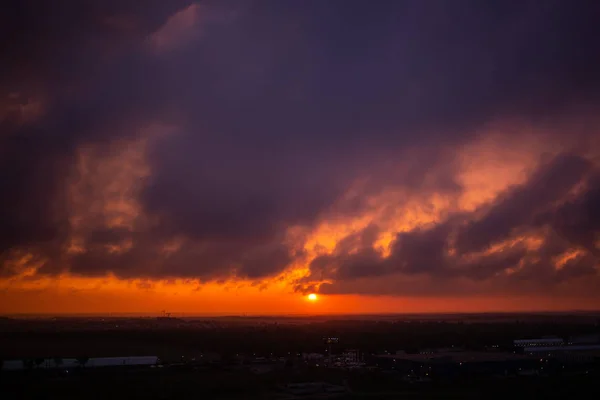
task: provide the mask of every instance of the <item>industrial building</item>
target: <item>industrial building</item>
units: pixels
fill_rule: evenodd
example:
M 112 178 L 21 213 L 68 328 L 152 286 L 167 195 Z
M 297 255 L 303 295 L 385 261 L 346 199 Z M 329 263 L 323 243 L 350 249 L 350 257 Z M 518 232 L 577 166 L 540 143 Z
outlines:
M 600 334 L 586 334 L 584 335 L 578 335 L 570 337 L 566 343 L 561 338 L 548 338 L 524 340 L 515 340 L 515 346 L 521 348 L 523 354 L 538 357 L 541 359 L 551 359 L 555 361 L 559 361 L 563 364 L 578 363 L 596 363 L 600 358 Z
M 58 358 L 31 360 L 8 360 L 3 362 L 2 369 L 7 370 L 46 369 L 65 369 L 81 367 L 89 368 L 108 367 L 120 367 L 127 366 L 131 367 L 138 366 L 149 366 L 158 364 L 160 359 L 156 356 L 137 356 L 132 357 L 113 357 L 91 358 Z
M 527 348 L 534 347 L 560 346 L 564 345 L 564 341 L 562 338 L 554 336 L 550 336 L 546 337 L 533 339 L 522 339 L 514 340 L 513 343 L 515 347 Z
M 587 345 L 573 345 L 546 347 L 527 347 L 523 349 L 524 354 L 533 355 L 543 358 L 550 358 L 559 360 L 565 363 L 597 363 L 600 359 L 600 344 L 591 344 Z
M 463 376 L 490 375 L 513 375 L 525 370 L 531 370 L 539 367 L 539 359 L 524 355 L 508 353 L 464 351 L 466 352 L 450 352 L 427 354 L 389 354 L 376 356 L 376 365 L 381 368 L 394 370 L 411 375 L 424 377 L 445 378 Z

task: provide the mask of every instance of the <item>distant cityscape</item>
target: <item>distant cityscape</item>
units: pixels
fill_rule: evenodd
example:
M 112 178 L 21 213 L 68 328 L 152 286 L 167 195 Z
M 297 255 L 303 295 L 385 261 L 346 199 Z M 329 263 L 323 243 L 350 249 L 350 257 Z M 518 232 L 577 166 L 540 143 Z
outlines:
M 61 376 L 65 379 L 108 371 L 128 371 L 138 373 L 148 370 L 210 374 L 250 374 L 261 379 L 277 376 L 278 383 L 269 389 L 290 396 L 301 396 L 318 393 L 329 396 L 351 393 L 357 376 L 383 376 L 388 381 L 427 387 L 438 382 L 461 382 L 484 379 L 505 380 L 513 378 L 528 379 L 548 379 L 559 377 L 598 377 L 600 373 L 600 327 L 596 316 L 562 317 L 538 316 L 507 322 L 503 318 L 490 323 L 490 316 L 461 320 L 347 320 L 343 319 L 269 320 L 224 317 L 209 320 L 178 318 L 167 315 L 153 318 L 106 318 L 3 319 L 0 324 L 2 336 L 25 339 L 29 336 L 46 338 L 47 343 L 62 343 L 51 348 L 51 357 L 47 346 L 40 346 L 38 350 L 24 343 L 20 350 L 15 346 L 2 348 L 2 373 L 8 376 L 35 375 Z M 508 337 L 512 332 L 542 330 L 546 325 L 561 330 L 585 330 L 567 335 L 527 335 Z M 84 344 L 76 349 L 76 354 L 55 354 L 60 348 L 75 349 L 75 344 L 68 341 L 72 337 L 86 343 L 87 335 L 96 345 L 83 354 Z M 152 337 L 158 344 L 134 346 L 135 342 L 149 341 Z M 316 334 L 327 330 L 343 333 L 336 336 Z M 127 346 L 136 350 L 131 354 L 125 353 Z M 327 378 L 331 374 L 342 378 L 335 380 Z M 448 343 L 451 336 L 456 337 L 456 343 Z M 296 350 L 285 348 L 296 343 Z M 443 346 L 430 346 L 436 343 L 447 343 Z M 409 347 L 400 347 L 403 340 Z

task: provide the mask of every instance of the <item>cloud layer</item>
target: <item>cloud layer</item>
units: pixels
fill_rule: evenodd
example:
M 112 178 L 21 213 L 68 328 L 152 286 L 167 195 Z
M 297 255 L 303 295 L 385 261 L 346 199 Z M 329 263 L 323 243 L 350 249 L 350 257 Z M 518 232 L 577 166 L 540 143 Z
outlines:
M 452 295 L 536 293 L 595 296 L 594 285 L 599 283 L 600 219 L 596 205 L 600 199 L 598 124 L 600 59 L 595 38 L 600 37 L 598 2 L 532 1 L 491 6 L 475 0 L 380 2 L 367 7 L 359 1 L 255 2 L 182 2 L 90 1 L 65 1 L 51 8 L 43 2 L 13 2 L 1 27 L 11 39 L 0 74 L 0 272 L 4 278 L 69 275 L 102 277 L 110 273 L 121 279 L 192 279 L 219 282 L 235 279 L 263 283 L 283 278 L 293 290 L 329 293 Z

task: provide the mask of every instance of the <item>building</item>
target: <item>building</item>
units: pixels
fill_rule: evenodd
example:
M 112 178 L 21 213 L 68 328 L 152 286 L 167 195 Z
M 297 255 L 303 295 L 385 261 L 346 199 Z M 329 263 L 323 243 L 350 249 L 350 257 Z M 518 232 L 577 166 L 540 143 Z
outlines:
M 65 369 L 81 367 L 90 368 L 104 367 L 141 366 L 149 366 L 159 364 L 159 358 L 155 356 L 145 356 L 137 357 L 133 357 L 115 357 L 93 358 L 60 358 L 28 360 L 9 360 L 4 362 L 2 366 L 2 370 L 14 370 L 39 369 Z
M 559 346 L 537 347 L 527 347 L 523 349 L 524 354 L 539 357 L 542 359 L 555 359 L 567 364 L 574 363 L 594 363 L 600 361 L 600 344 L 589 344 L 587 345 L 573 345 Z
M 562 338 L 554 336 L 545 337 L 534 339 L 522 339 L 514 340 L 513 343 L 515 347 L 525 348 L 536 347 L 560 346 L 564 345 L 564 341 Z
M 600 344 L 600 334 L 587 334 L 585 335 L 575 335 L 570 337 L 568 341 L 569 346 L 570 345 L 579 345 L 586 344 L 584 345 L 595 344 Z
M 136 357 L 118 357 L 96 358 L 90 358 L 84 367 L 99 367 L 122 366 L 147 366 L 154 365 L 158 364 L 159 359 L 155 356 L 140 356 Z
M 490 375 L 514 375 L 520 371 L 534 369 L 540 366 L 539 358 L 519 354 L 492 352 L 483 352 L 465 351 L 463 352 L 442 352 L 426 354 L 409 354 L 381 355 L 376 357 L 377 366 L 385 369 L 389 369 L 404 373 L 408 375 L 433 378 L 443 378 L 463 376 Z

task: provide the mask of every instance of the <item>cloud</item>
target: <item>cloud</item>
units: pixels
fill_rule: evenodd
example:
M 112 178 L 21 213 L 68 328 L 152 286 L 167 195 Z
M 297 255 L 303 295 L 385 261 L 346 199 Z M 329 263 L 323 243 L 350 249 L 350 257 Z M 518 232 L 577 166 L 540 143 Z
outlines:
M 595 205 L 600 201 L 600 177 L 597 170 L 590 178 L 586 180 L 583 192 L 553 210 L 538 217 L 536 222 L 552 226 L 556 233 L 560 235 L 575 245 L 580 246 L 597 256 L 599 255 L 600 232 L 600 215 Z
M 466 279 L 472 282 L 496 282 L 492 290 L 499 291 L 521 286 L 523 281 L 529 282 L 522 290 L 546 290 L 550 292 L 560 286 L 584 275 L 596 283 L 600 278 L 600 260 L 597 247 L 599 229 L 590 206 L 595 199 L 598 190 L 597 181 L 598 166 L 592 166 L 589 161 L 576 156 L 560 154 L 547 162 L 543 162 L 525 183 L 509 189 L 484 208 L 486 212 L 482 218 L 475 219 L 478 212 L 456 212 L 443 221 L 396 234 L 390 246 L 390 255 L 374 249 L 374 240 L 360 243 L 350 250 L 342 244 L 354 241 L 355 236 L 348 236 L 339 242 L 332 254 L 317 256 L 310 265 L 311 274 L 300 281 L 313 285 L 317 282 L 325 282 L 324 290 L 328 293 L 333 293 L 350 283 L 373 277 L 383 278 L 404 276 L 409 283 L 412 275 L 451 282 Z M 410 290 L 399 284 L 397 294 Z M 378 293 L 378 286 L 372 286 L 369 290 Z M 444 290 L 436 281 L 431 286 Z
M 65 179 L 76 160 L 75 156 L 78 148 L 92 141 L 111 141 L 128 130 L 121 130 L 122 125 L 140 118 L 139 110 L 151 111 L 158 92 L 143 92 L 148 86 L 144 74 L 151 66 L 144 63 L 137 52 L 107 59 L 104 44 L 112 48 L 118 47 L 122 36 L 114 37 L 111 28 L 104 23 L 104 16 L 125 13 L 133 2 L 104 2 L 101 9 L 80 3 L 67 1 L 49 10 L 45 4 L 13 3 L 4 15 L 7 19 L 1 25 L 7 36 L 12 38 L 5 55 L 12 62 L 4 63 L 0 89 L 26 98 L 32 93 L 42 93 L 47 102 L 43 115 L 24 125 L 15 120 L 2 121 L 3 134 L 0 138 L 0 190 L 4 195 L 1 200 L 0 221 L 4 227 L 0 243 L 0 252 L 16 246 L 38 246 L 52 242 L 53 247 L 63 241 L 68 231 Z M 155 7 L 154 12 L 166 9 L 155 4 L 146 4 Z M 148 17 L 143 9 L 136 17 Z
M 0 225 L 1 269 L 6 276 L 22 273 L 14 265 L 24 253 L 33 256 L 38 276 L 115 276 L 121 279 L 197 279 L 205 281 L 289 279 L 291 288 L 334 292 L 396 293 L 419 289 L 426 293 L 465 291 L 537 291 L 597 275 L 598 221 L 594 206 L 598 196 L 598 144 L 593 139 L 597 126 L 600 60 L 594 39 L 600 32 L 593 15 L 598 6 L 592 2 L 511 3 L 497 6 L 464 0 L 450 6 L 442 1 L 381 2 L 365 10 L 363 3 L 342 1 L 320 2 L 144 2 L 64 2 L 54 8 L 13 5 L 2 29 L 14 39 L 0 74 L 1 99 L 19 92 L 19 100 L 0 104 Z
M 543 211 L 554 203 L 563 199 L 570 190 L 581 181 L 585 173 L 593 167 L 590 162 L 577 156 L 567 155 L 562 155 L 552 160 L 548 165 L 543 165 L 529 180 L 527 184 L 510 191 L 482 218 L 472 222 L 462 229 L 457 239 L 457 246 L 460 251 L 467 251 L 482 250 L 493 243 L 508 237 L 513 228 L 531 224 L 534 213 Z
M 168 18 L 166 22 L 156 31 L 149 36 L 149 44 L 153 50 L 159 53 L 163 53 L 182 45 L 193 38 L 197 32 L 199 26 L 202 8 L 197 4 L 192 4 L 186 8 L 177 12 Z

